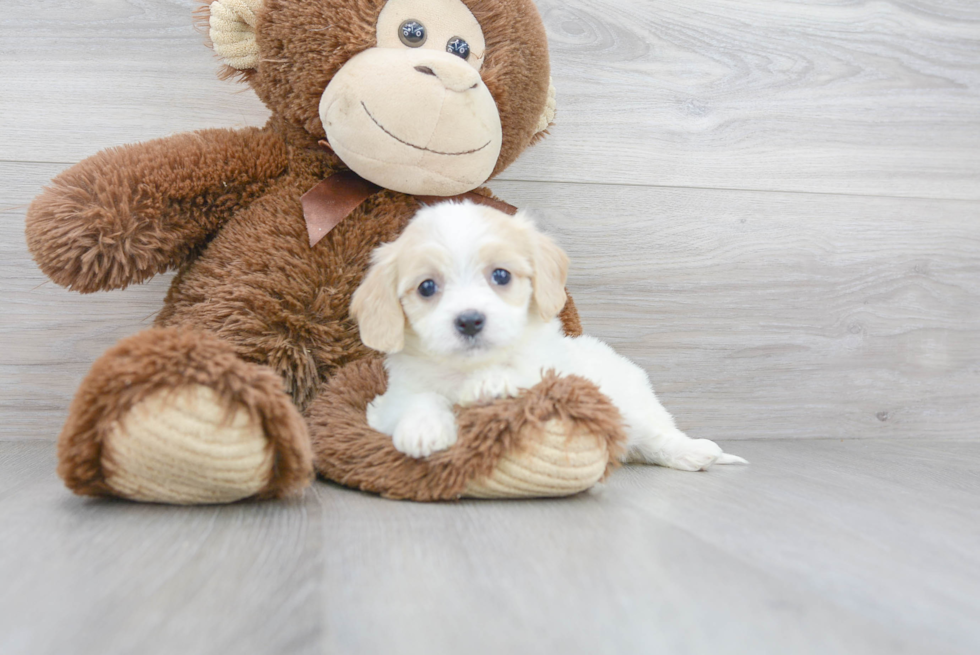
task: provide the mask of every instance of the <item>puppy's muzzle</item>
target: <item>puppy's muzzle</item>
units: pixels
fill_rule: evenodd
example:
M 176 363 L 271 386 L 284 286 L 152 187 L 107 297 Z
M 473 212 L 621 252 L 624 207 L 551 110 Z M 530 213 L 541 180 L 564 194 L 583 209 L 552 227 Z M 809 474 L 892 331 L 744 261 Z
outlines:
M 483 313 L 475 311 L 468 311 L 457 316 L 454 323 L 458 332 L 468 337 L 473 337 L 480 333 L 484 327 L 486 321 L 486 317 Z

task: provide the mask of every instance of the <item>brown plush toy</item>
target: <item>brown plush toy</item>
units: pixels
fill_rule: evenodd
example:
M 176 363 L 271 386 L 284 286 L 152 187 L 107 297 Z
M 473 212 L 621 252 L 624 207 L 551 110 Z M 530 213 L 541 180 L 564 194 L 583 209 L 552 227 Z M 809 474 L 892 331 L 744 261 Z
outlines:
M 459 411 L 459 441 L 450 449 L 419 461 L 398 453 L 389 439 L 366 426 L 365 407 L 386 385 L 378 355 L 362 345 L 348 309 L 375 246 L 395 239 L 420 205 L 459 195 L 501 207 L 480 185 L 510 165 L 524 149 L 542 137 L 555 114 L 545 32 L 532 0 L 217 0 L 204 7 L 212 42 L 230 74 L 239 73 L 273 112 L 264 129 L 206 130 L 101 152 L 64 172 L 33 202 L 27 217 L 27 244 L 42 270 L 59 284 L 83 293 L 122 288 L 173 268 L 178 271 L 154 327 L 118 343 L 96 362 L 75 397 L 59 441 L 59 473 L 75 493 L 181 504 L 227 502 L 252 497 L 280 497 L 305 488 L 316 470 L 332 481 L 392 497 L 431 500 L 471 497 L 555 496 L 576 493 L 600 480 L 623 447 L 619 413 L 591 384 L 581 379 L 549 377 L 520 397 Z M 567 332 L 579 333 L 578 315 L 570 301 L 561 315 Z

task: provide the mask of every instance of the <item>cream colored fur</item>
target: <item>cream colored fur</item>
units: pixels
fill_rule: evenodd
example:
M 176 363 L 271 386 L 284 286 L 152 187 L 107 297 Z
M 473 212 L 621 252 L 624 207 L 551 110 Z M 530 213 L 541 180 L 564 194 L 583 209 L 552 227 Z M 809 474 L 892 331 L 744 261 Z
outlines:
M 450 447 L 457 440 L 453 408 L 516 395 L 538 383 L 546 369 L 591 380 L 621 411 L 629 441 L 626 459 L 686 470 L 703 470 L 714 464 L 745 462 L 708 440 L 687 438 L 657 399 L 645 371 L 589 335 L 575 338 L 563 336 L 557 315 L 563 305 L 567 256 L 522 213 L 515 217 L 469 203 L 446 203 L 421 210 L 398 240 L 381 248 L 363 285 L 355 294 L 352 309 L 366 344 L 387 351 L 388 390 L 369 405 L 366 417 L 372 428 L 392 436 L 395 448 L 416 458 Z M 375 323 L 384 324 L 385 340 L 372 340 Z M 392 333 L 400 328 L 404 333 L 400 339 Z
M 549 128 L 555 122 L 557 108 L 556 89 L 551 78 L 549 78 L 549 90 L 545 108 L 539 120 L 536 131 L 539 134 Z

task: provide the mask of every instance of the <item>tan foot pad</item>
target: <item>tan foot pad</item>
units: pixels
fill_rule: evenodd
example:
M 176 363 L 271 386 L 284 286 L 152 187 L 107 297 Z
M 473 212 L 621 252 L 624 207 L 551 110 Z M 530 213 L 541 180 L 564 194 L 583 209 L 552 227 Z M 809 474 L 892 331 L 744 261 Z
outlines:
M 570 495 L 589 489 L 603 478 L 610 460 L 606 439 L 581 430 L 569 437 L 570 425 L 557 420 L 551 420 L 544 424 L 538 435 L 528 435 L 525 449 L 504 454 L 489 477 L 468 482 L 462 497 L 487 498 L 557 497 Z
M 269 483 L 273 467 L 273 453 L 260 425 L 243 406 L 229 408 L 210 387 L 196 385 L 155 393 L 133 407 L 113 428 L 104 445 L 103 463 L 107 485 L 119 495 L 133 500 L 179 504 L 227 503 L 255 495 Z

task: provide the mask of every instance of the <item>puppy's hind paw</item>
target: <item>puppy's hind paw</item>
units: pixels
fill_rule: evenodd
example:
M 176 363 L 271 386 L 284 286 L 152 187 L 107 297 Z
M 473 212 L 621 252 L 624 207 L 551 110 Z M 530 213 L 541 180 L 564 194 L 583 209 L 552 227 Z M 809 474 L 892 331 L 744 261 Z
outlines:
M 718 445 L 708 439 L 689 439 L 681 442 L 672 444 L 662 452 L 659 463 L 665 466 L 679 470 L 692 471 L 705 470 L 719 460 L 724 454 Z
M 664 450 L 658 463 L 676 469 L 690 471 L 706 470 L 713 465 L 736 464 L 748 464 L 747 460 L 731 454 L 724 453 L 716 443 L 706 439 L 690 439 L 673 444 Z

